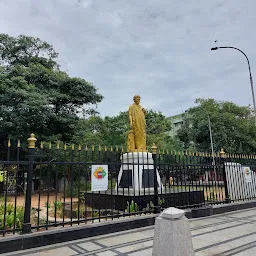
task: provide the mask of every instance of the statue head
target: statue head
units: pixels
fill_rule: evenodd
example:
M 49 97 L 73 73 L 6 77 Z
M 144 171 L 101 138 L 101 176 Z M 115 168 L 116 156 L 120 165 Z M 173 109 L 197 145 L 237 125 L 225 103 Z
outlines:
M 141 103 L 140 102 L 141 97 L 139 95 L 135 95 L 133 98 L 133 101 L 137 104 Z

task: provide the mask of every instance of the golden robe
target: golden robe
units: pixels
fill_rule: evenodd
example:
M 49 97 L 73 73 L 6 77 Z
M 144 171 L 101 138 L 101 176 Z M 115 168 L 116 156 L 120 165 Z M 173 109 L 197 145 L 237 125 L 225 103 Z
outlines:
M 145 114 L 143 111 L 141 106 L 134 103 L 129 108 L 129 114 L 130 122 L 132 122 L 132 129 L 129 133 L 128 138 L 128 151 L 131 152 L 136 151 L 141 152 L 146 151 L 146 127 Z

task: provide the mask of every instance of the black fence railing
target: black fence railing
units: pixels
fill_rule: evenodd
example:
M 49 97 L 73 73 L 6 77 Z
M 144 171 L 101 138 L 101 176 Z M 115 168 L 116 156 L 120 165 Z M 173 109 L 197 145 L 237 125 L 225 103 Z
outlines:
M 15 146 L 8 144 L 5 159 L 0 160 L 0 232 L 4 235 L 8 233 L 39 231 L 58 226 L 64 226 L 93 222 L 107 221 L 128 216 L 154 213 L 171 206 L 182 208 L 198 207 L 209 204 L 219 204 L 242 200 L 248 200 L 256 198 L 256 157 L 252 155 L 219 154 L 157 151 L 152 147 L 153 152 L 140 152 L 126 153 L 122 148 L 90 147 L 91 148 L 57 143 L 41 143 L 39 147 L 34 147 L 35 139 L 33 135 L 29 140 L 29 148 L 23 147 L 19 143 Z

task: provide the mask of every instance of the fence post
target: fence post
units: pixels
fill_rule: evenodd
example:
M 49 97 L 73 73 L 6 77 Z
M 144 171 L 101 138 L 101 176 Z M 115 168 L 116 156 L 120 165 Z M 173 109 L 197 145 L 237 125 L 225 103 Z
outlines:
M 151 146 L 153 160 L 154 162 L 154 213 L 160 213 L 160 208 L 158 200 L 158 190 L 157 173 L 157 165 L 156 160 L 157 162 L 156 156 L 157 148 L 154 142 L 152 146 L 152 148 Z
M 225 167 L 225 159 L 226 155 L 224 150 L 222 149 L 224 148 L 221 148 L 220 155 L 222 167 L 223 179 L 224 183 L 225 195 L 225 201 L 226 203 L 230 203 L 231 202 L 229 196 L 227 184 L 227 181 Z
M 33 166 L 35 150 L 35 144 L 37 140 L 34 134 L 31 134 L 27 141 L 28 141 L 28 163 L 27 182 L 26 195 L 25 204 L 24 223 L 22 229 L 22 233 L 30 233 L 31 231 L 30 214 L 31 216 L 31 206 L 32 188 L 33 170 Z

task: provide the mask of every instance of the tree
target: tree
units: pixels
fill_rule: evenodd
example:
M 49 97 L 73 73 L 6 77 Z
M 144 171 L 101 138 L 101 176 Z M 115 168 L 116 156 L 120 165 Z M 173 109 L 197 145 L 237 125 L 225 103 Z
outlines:
M 104 135 L 104 119 L 97 115 L 93 115 L 85 119 L 80 119 L 78 123 L 77 128 L 73 137 L 72 140 L 75 144 L 85 145 L 89 146 L 96 145 L 106 145 L 106 141 Z
M 170 136 L 169 133 L 172 129 L 170 120 L 165 117 L 161 112 L 157 112 L 152 110 L 149 110 L 146 115 L 147 131 L 147 144 L 150 148 L 154 142 L 155 143 L 159 149 L 177 150 L 179 147 L 177 141 Z
M 114 117 L 107 116 L 103 118 L 97 115 L 93 115 L 86 119 L 81 119 L 79 122 L 78 128 L 73 140 L 76 144 L 78 143 L 86 145 L 117 146 L 125 145 L 128 132 L 128 112 L 120 112 L 120 114 Z
M 211 151 L 208 118 L 210 118 L 215 151 L 219 151 L 221 147 L 224 148 L 226 152 L 233 153 L 255 153 L 256 142 L 255 137 L 256 128 L 254 124 L 253 113 L 251 107 L 239 106 L 231 102 L 220 101 L 216 101 L 213 99 L 197 99 L 196 102 L 198 106 L 190 108 L 184 115 L 184 121 L 182 127 L 178 132 L 177 136 L 187 150 L 191 146 L 198 151 Z
M 129 120 L 128 113 L 127 111 L 125 112 L 120 112 L 118 116 L 113 117 L 109 117 L 107 115 L 104 119 L 104 136 L 107 144 L 109 145 L 113 145 L 117 146 L 124 145 L 127 147 L 127 140 L 129 128 Z
M 23 35 L 21 35 L 16 38 L 10 36 L 6 34 L 0 34 L 0 65 L 10 65 L 21 64 L 27 66 L 32 62 L 36 63 L 40 63 L 45 66 L 53 68 L 58 66 L 55 60 L 57 59 L 58 53 L 54 50 L 52 46 L 46 42 L 42 41 L 38 38 L 30 37 Z
M 120 112 L 119 115 L 112 117 L 108 117 L 102 118 L 98 116 L 93 116 L 89 118 L 84 120 L 80 120 L 80 125 L 78 130 L 76 134 L 73 139 L 76 143 L 80 143 L 90 145 L 94 144 L 95 145 L 120 146 L 124 146 L 126 151 L 127 143 L 128 132 L 130 128 L 129 123 L 128 112 Z M 150 109 L 146 115 L 147 131 L 147 144 L 150 148 L 154 142 L 157 146 L 162 149 L 177 149 L 178 145 L 175 140 L 170 137 L 169 132 L 171 129 L 171 124 L 169 120 L 162 114 L 160 112 L 156 112 Z
M 35 132 L 40 139 L 47 140 L 52 136 L 65 141 L 70 141 L 76 128 L 77 123 L 79 119 L 78 114 L 84 109 L 87 114 L 94 112 L 88 107 L 92 104 L 96 104 L 102 100 L 102 95 L 98 94 L 94 85 L 80 78 L 71 78 L 67 73 L 60 71 L 56 59 L 58 55 L 48 43 L 44 42 L 37 38 L 22 36 L 15 38 L 9 36 L 5 34 L 0 34 L 0 62 L 2 65 L 0 68 L 0 102 L 1 106 L 0 113 L 1 120 L 0 124 L 1 136 L 4 140 L 8 136 L 15 138 L 27 137 L 31 132 Z

